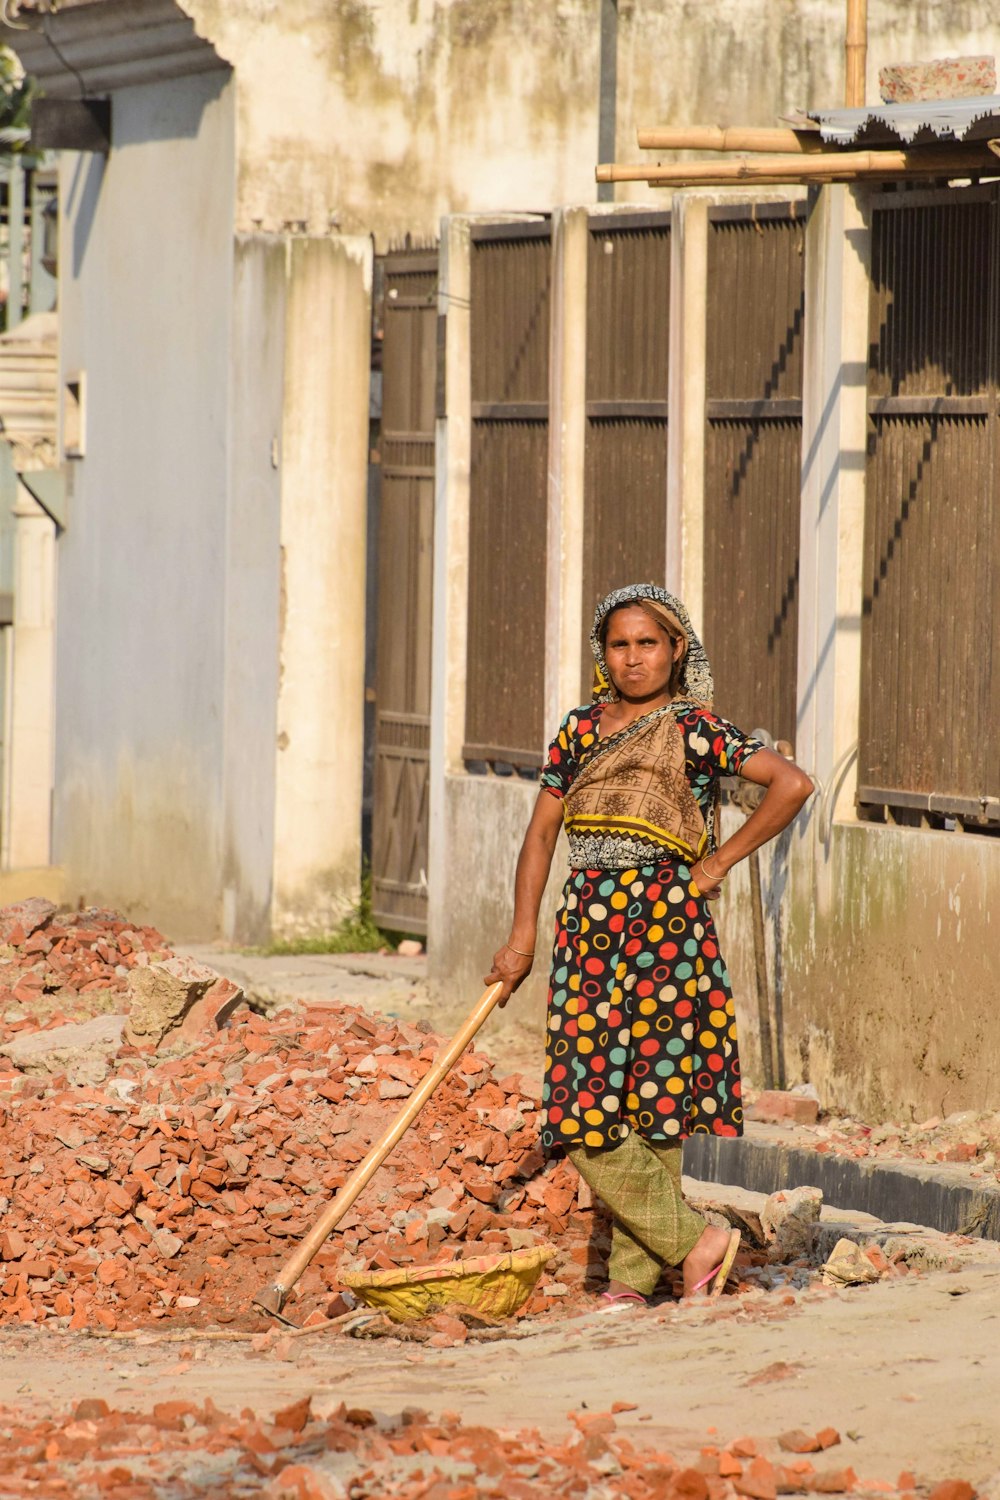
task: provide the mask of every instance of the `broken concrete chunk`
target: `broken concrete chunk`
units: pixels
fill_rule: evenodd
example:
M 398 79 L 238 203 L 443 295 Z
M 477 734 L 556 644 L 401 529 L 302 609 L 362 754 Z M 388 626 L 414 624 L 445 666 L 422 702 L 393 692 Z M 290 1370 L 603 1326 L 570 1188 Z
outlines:
M 179 955 L 131 971 L 128 983 L 130 1005 L 124 1038 L 136 1048 L 154 1048 L 170 1032 L 179 1026 L 191 1010 L 220 978 L 216 971 L 189 958 Z
M 821 1269 L 822 1278 L 828 1285 L 841 1286 L 865 1284 L 880 1280 L 880 1273 L 857 1244 L 843 1237 L 837 1242 L 832 1253 Z
M 0 908 L 0 943 L 20 946 L 32 934 L 48 922 L 57 909 L 55 904 L 43 898 L 34 897 Z
M 4 1043 L 4 1052 L 22 1072 L 36 1076 L 50 1076 L 65 1073 L 70 1083 L 77 1086 L 97 1085 L 107 1077 L 112 1059 L 120 1049 L 126 1017 L 122 1015 L 99 1015 L 85 1022 L 68 1024 L 46 1031 L 17 1036 Z
M 240 1006 L 246 1003 L 243 989 L 226 977 L 219 977 L 204 994 L 186 1013 L 179 1029 L 179 1036 L 186 1040 L 196 1040 L 203 1032 L 216 1032 L 222 1029 Z M 168 1033 L 165 1039 L 169 1042 L 173 1039 L 173 1033 Z
M 782 1261 L 794 1260 L 811 1252 L 813 1240 L 813 1226 L 818 1223 L 824 1196 L 819 1188 L 804 1186 L 771 1194 L 761 1210 L 761 1225 L 765 1241 L 771 1246 L 771 1259 Z

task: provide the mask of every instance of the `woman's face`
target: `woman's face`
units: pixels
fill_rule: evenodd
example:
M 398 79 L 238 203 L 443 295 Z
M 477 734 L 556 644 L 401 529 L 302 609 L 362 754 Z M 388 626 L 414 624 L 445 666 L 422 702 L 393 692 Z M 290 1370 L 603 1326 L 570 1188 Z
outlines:
M 612 681 L 623 699 L 644 702 L 668 695 L 671 676 L 675 662 L 683 652 L 683 641 L 674 639 L 638 605 L 627 605 L 614 610 L 609 618 L 604 653 Z

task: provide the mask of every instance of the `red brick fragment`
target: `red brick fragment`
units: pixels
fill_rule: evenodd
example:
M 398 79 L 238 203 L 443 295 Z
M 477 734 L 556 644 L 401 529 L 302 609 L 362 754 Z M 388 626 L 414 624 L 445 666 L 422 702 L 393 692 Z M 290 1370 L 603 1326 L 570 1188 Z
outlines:
M 274 1425 L 296 1433 L 301 1432 L 308 1422 L 311 1414 L 311 1398 L 307 1396 L 298 1401 L 276 1412 L 273 1419 Z
M 0 1235 L 0 1258 L 4 1261 L 17 1261 L 27 1253 L 28 1245 L 16 1229 L 11 1228 L 3 1231 Z
M 681 1469 L 673 1478 L 667 1491 L 669 1500 L 709 1500 L 709 1486 L 705 1475 L 694 1468 Z
M 737 1493 L 748 1497 L 752 1500 L 776 1500 L 777 1492 L 777 1480 L 774 1467 L 769 1460 L 761 1456 L 753 1457 L 742 1475 L 734 1478 L 733 1482 Z
M 975 1500 L 976 1492 L 971 1484 L 964 1480 L 949 1479 L 939 1482 L 930 1492 L 927 1500 Z
M 853 1469 L 848 1467 L 843 1469 L 819 1471 L 811 1477 L 809 1484 L 810 1489 L 815 1493 L 828 1494 L 848 1493 L 857 1485 L 857 1477 Z
M 284 1468 L 268 1485 L 264 1493 L 268 1500 L 343 1500 L 348 1492 L 337 1478 L 308 1465 L 293 1464 Z
M 822 1446 L 816 1434 L 808 1434 L 798 1428 L 779 1435 L 778 1444 L 785 1451 L 795 1453 L 811 1453 L 820 1451 Z
M 99 1420 L 108 1417 L 110 1413 L 110 1408 L 107 1402 L 100 1398 L 83 1398 L 76 1406 L 73 1413 L 75 1421 Z
M 784 1124 L 789 1123 L 809 1125 L 817 1121 L 819 1114 L 819 1106 L 817 1101 L 807 1096 L 779 1090 L 766 1090 L 761 1092 L 747 1112 L 747 1118 L 754 1121 Z

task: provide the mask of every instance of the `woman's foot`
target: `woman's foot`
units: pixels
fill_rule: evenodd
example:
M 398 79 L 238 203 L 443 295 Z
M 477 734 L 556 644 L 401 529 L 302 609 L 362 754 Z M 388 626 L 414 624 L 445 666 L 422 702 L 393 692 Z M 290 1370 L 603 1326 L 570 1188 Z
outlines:
M 696 1244 L 688 1254 L 683 1263 L 684 1296 L 692 1296 L 704 1291 L 708 1295 L 717 1295 L 721 1290 L 733 1262 L 740 1240 L 739 1232 L 722 1229 L 708 1224 Z
M 649 1303 L 647 1296 L 624 1283 L 616 1280 L 610 1280 L 606 1290 L 601 1293 L 604 1311 L 635 1306 L 645 1306 Z

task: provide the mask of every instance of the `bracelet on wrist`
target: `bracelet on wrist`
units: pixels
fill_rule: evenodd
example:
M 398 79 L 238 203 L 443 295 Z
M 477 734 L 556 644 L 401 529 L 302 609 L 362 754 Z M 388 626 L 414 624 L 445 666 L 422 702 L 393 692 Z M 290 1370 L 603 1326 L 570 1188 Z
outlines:
M 712 881 L 721 882 L 725 879 L 728 872 L 723 872 L 721 875 L 715 874 L 708 869 L 706 858 L 704 856 L 700 861 L 704 871 Z
M 534 958 L 534 951 L 529 952 L 527 951 L 518 949 L 508 942 L 505 945 L 506 949 L 520 956 L 531 958 Z

